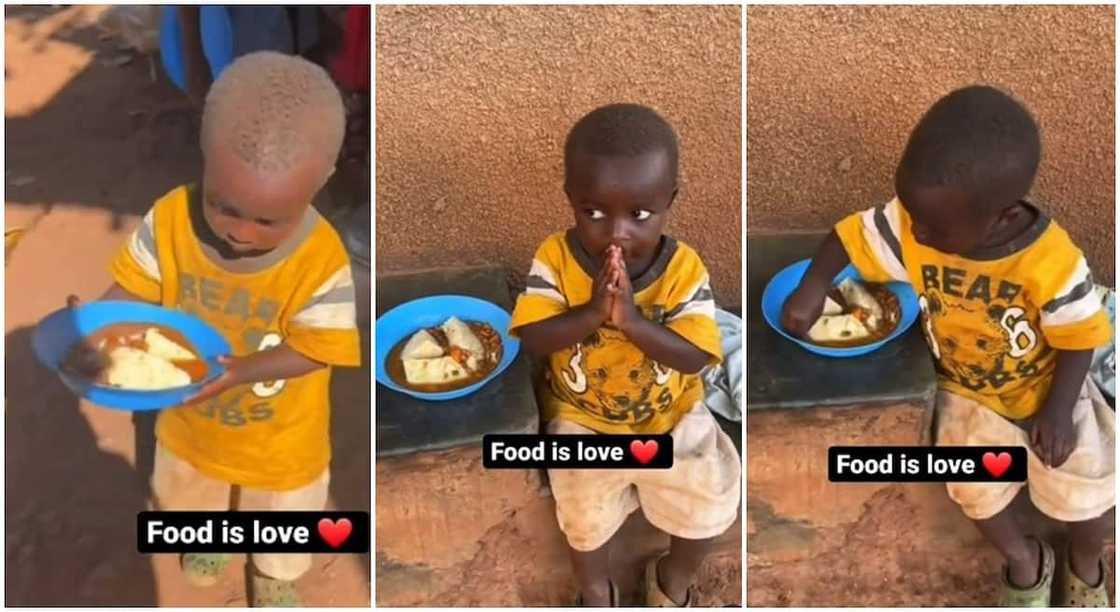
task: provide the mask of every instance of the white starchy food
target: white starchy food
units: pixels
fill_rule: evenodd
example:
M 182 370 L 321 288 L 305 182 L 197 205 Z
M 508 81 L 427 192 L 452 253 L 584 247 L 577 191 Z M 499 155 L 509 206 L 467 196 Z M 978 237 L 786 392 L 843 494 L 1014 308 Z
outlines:
M 404 366 L 406 379 L 409 384 L 445 384 L 469 377 L 469 371 L 450 356 L 431 359 L 420 359 L 404 360 Z
M 851 314 L 834 316 L 822 316 L 814 324 L 808 332 L 809 338 L 815 342 L 844 342 L 857 340 L 868 337 L 871 333 L 865 325 L 857 318 Z
M 153 327 L 146 330 L 144 336 L 144 341 L 147 347 L 147 354 L 170 361 L 181 360 L 194 360 L 198 358 L 189 350 L 185 348 L 163 335 L 158 329 Z
M 843 308 L 834 300 L 830 296 L 826 296 L 822 313 L 822 315 L 838 315 L 843 314 Z
M 413 335 L 409 340 L 402 351 L 401 355 L 402 359 L 406 361 L 416 359 L 427 359 L 439 357 L 444 354 L 444 350 L 430 333 L 426 330 L 422 329 Z
M 880 304 L 863 285 L 848 278 L 841 282 L 838 287 L 849 306 L 862 308 L 869 313 L 866 322 L 867 326 L 872 329 L 878 328 L 883 312 Z
M 465 350 L 476 356 L 480 356 L 484 354 L 484 350 L 480 341 L 470 328 L 470 327 L 455 317 L 451 317 L 441 325 L 441 328 L 447 336 L 448 342 L 451 346 L 455 346 Z
M 175 366 L 168 360 L 131 347 L 124 346 L 113 349 L 109 354 L 110 365 L 107 370 L 107 384 L 127 389 L 140 390 L 156 390 L 186 386 L 191 384 L 190 374 Z

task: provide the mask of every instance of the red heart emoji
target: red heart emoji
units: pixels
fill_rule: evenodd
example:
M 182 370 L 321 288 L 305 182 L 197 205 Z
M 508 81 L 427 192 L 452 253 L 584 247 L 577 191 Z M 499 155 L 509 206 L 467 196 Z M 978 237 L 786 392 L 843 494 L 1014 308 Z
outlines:
M 1011 455 L 1007 452 L 1002 452 L 997 455 L 990 451 L 983 454 L 982 459 L 982 463 L 984 467 L 994 478 L 998 478 L 1008 471 L 1011 465 L 1012 461 Z
M 659 447 L 657 440 L 649 440 L 644 443 L 638 440 L 632 440 L 630 447 L 630 452 L 638 462 L 644 465 L 650 462 L 657 454 Z
M 336 522 L 324 517 L 318 524 L 318 532 L 322 539 L 331 547 L 337 549 L 348 539 L 352 531 L 352 524 L 350 520 L 346 518 L 341 518 Z

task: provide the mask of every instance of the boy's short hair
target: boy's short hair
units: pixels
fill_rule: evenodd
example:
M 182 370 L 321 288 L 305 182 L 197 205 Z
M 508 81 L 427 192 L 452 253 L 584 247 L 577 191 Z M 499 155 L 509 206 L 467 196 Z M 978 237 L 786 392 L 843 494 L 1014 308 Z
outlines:
M 565 146 L 565 173 L 570 173 L 574 157 L 578 153 L 609 157 L 633 157 L 653 151 L 664 150 L 668 155 L 673 178 L 677 176 L 679 155 L 677 137 L 671 125 L 651 108 L 637 104 L 619 103 L 597 108 L 580 119 L 569 132 Z
M 246 54 L 228 66 L 210 88 L 203 113 L 201 135 L 203 151 L 216 138 L 223 139 L 236 155 L 258 171 L 269 172 L 284 171 L 310 156 L 321 155 L 327 168 L 333 167 L 341 148 L 345 132 L 345 113 L 340 93 L 326 72 L 318 66 L 302 58 L 269 51 Z
M 896 183 L 922 187 L 949 187 L 965 193 L 984 212 L 994 212 L 993 208 L 1010 204 L 1024 197 L 1031 188 L 1040 160 L 1041 150 L 1039 128 L 1029 113 L 1016 99 L 990 86 L 971 86 L 954 91 L 940 99 L 926 112 L 912 132 L 898 167 Z

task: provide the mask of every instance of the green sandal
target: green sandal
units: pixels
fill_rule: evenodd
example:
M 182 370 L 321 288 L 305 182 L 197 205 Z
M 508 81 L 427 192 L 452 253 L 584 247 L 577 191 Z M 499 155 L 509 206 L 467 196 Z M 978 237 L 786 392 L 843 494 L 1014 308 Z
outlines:
M 231 555 L 224 553 L 185 553 L 180 557 L 181 568 L 189 583 L 198 587 L 208 587 L 216 584 L 225 570 L 231 559 Z
M 250 596 L 250 606 L 255 607 L 301 607 L 302 603 L 297 593 L 294 581 L 279 580 L 253 572 Z
M 653 558 L 647 563 L 645 571 L 645 604 L 649 607 L 694 607 L 697 597 L 695 586 L 690 586 L 686 593 L 686 599 L 684 605 L 678 604 L 661 589 L 658 574 L 658 566 L 660 561 L 670 553 L 666 552 Z
M 1055 555 L 1051 546 L 1039 538 L 1030 537 L 1039 544 L 1041 551 L 1041 567 L 1040 578 L 1034 586 L 1024 589 L 1014 586 L 1009 579 L 1008 567 L 1005 565 L 1001 574 L 1003 587 L 999 605 L 1003 607 L 1050 607 L 1051 587 L 1054 578 L 1055 564 Z
M 1063 565 L 1063 571 L 1060 577 L 1060 582 L 1056 588 L 1058 594 L 1055 598 L 1056 605 L 1063 607 L 1110 607 L 1108 597 L 1106 585 L 1106 568 L 1102 561 L 1098 561 L 1100 569 L 1100 581 L 1095 587 L 1087 584 L 1074 573 L 1071 566 L 1067 548 L 1067 561 Z

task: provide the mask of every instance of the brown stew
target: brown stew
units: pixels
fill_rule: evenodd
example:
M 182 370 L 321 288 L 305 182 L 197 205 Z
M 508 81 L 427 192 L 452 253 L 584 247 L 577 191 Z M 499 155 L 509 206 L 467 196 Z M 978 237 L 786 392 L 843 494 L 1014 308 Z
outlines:
M 393 381 L 402 386 L 419 392 L 434 393 L 450 391 L 467 387 L 484 379 L 495 369 L 502 359 L 503 348 L 500 334 L 489 325 L 481 322 L 465 321 L 466 324 L 478 338 L 483 347 L 485 355 L 479 356 L 478 360 L 479 368 L 467 377 L 453 382 L 440 384 L 410 384 L 407 380 L 401 355 L 412 334 L 406 337 L 391 350 L 387 358 L 386 370 Z M 445 333 L 439 326 L 425 329 L 445 351 L 451 349 Z M 456 351 L 451 350 L 450 355 L 465 366 L 465 358 L 461 359 L 456 355 Z
M 123 346 L 144 350 L 148 348 L 144 338 L 145 331 L 153 327 L 168 339 L 185 348 L 197 357 L 192 360 L 176 360 L 171 363 L 189 374 L 192 383 L 197 383 L 206 377 L 208 369 L 206 362 L 197 358 L 198 352 L 185 337 L 178 331 L 162 325 L 141 323 L 120 323 L 102 327 L 82 340 L 71 350 L 62 364 L 62 369 L 91 380 L 98 384 L 107 386 L 107 376 L 109 361 L 109 355 L 113 349 Z
M 901 307 L 897 296 L 886 285 L 878 283 L 862 283 L 871 295 L 880 305 L 883 310 L 883 316 L 878 327 L 871 331 L 871 335 L 855 340 L 847 341 L 813 342 L 820 346 L 836 348 L 846 348 L 871 344 L 879 341 L 888 336 L 897 326 L 901 319 Z M 842 305 L 847 304 L 839 294 L 839 291 L 834 287 L 829 294 L 835 300 Z M 844 312 L 849 314 L 853 310 L 845 307 Z

